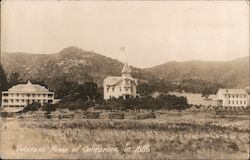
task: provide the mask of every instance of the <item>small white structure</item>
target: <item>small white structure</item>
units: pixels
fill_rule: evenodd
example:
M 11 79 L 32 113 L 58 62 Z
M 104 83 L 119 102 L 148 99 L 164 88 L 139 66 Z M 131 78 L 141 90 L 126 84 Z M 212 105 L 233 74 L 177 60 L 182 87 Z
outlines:
M 245 107 L 249 105 L 248 99 L 248 95 L 246 91 L 243 89 L 219 89 L 216 95 L 216 99 L 218 107 L 219 106 L 237 107 Z
M 41 103 L 42 106 L 45 103 L 54 103 L 54 92 L 51 92 L 43 86 L 35 84 L 32 84 L 29 80 L 27 84 L 19 84 L 8 89 L 8 91 L 3 91 L 2 94 L 2 107 L 24 107 L 33 102 L 36 102 Z
M 112 97 L 117 98 L 121 97 L 121 96 L 125 99 L 133 97 L 136 97 L 137 94 L 136 89 L 137 85 L 137 80 L 131 77 L 132 72 L 129 66 L 126 61 L 121 72 L 122 74 L 122 76 L 120 77 L 116 76 L 112 76 L 105 78 L 103 83 L 104 93 L 104 99 L 106 100 L 112 98 Z

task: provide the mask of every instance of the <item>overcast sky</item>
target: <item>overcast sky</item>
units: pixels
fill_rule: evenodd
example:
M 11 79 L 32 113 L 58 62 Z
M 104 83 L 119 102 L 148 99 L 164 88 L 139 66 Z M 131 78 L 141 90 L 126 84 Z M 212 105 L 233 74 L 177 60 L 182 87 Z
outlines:
M 148 67 L 171 61 L 200 60 L 214 60 L 218 61 L 230 60 L 249 55 L 249 8 L 245 1 L 160 1 L 87 1 L 46 1 L 39 0 L 35 1 L 6 1 L 2 2 L 1 25 L 2 29 L 1 40 L 2 51 L 13 52 L 19 51 L 33 53 L 56 53 L 69 46 L 76 46 L 86 50 L 93 50 L 103 55 L 123 61 L 127 60 L 129 64 L 138 67 Z M 125 47 L 121 51 L 120 47 Z

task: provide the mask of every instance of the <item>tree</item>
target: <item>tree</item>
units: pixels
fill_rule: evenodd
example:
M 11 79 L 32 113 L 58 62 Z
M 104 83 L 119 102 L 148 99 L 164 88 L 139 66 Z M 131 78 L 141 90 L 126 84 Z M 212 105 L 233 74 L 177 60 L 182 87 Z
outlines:
M 67 106 L 76 107 L 77 104 L 80 108 L 78 109 L 85 108 L 86 110 L 86 106 L 88 108 L 93 106 L 97 103 L 101 105 L 103 100 L 101 95 L 102 95 L 99 91 L 96 83 L 92 82 L 89 82 L 82 84 L 81 85 L 75 82 L 66 82 L 64 86 L 63 85 L 61 90 L 65 92 L 63 94 L 64 96 L 62 98 L 60 107 L 63 106 L 64 106 L 63 103 L 69 105 Z
M 31 80 L 31 83 L 36 84 L 43 86 L 46 86 L 44 87 L 49 88 L 45 82 L 45 80 L 44 79 L 40 79 L 38 80 Z
M 23 80 L 20 78 L 20 74 L 17 72 L 12 72 L 9 78 L 9 87 L 15 86 L 16 85 L 22 82 Z
M 24 112 L 31 111 L 33 114 L 33 112 L 38 110 L 41 106 L 41 104 L 37 102 L 33 102 L 33 103 L 27 105 L 23 110 Z
M 83 84 L 80 84 L 76 82 L 68 81 L 65 76 L 61 76 L 63 77 L 58 78 L 55 80 L 47 80 L 47 83 L 50 88 L 55 92 L 55 97 L 67 101 L 74 101 L 78 99 L 82 99 L 84 101 L 100 99 L 102 94 L 100 92 L 96 83 L 92 82 L 87 82 Z
M 124 110 L 129 109 L 133 110 L 140 109 L 149 109 L 153 111 L 155 110 L 162 109 L 173 110 L 171 109 L 183 110 L 189 108 L 189 105 L 187 101 L 186 97 L 178 97 L 174 95 L 165 95 L 163 94 L 156 98 L 150 97 L 152 96 L 142 97 L 140 99 L 140 97 L 124 99 L 122 97 L 116 98 L 112 98 L 107 100 L 103 105 L 103 107 L 106 109 L 117 110 Z
M 0 65 L 0 94 L 3 90 L 7 90 L 8 86 L 7 78 L 5 77 L 7 77 L 3 69 L 1 63 Z M 0 96 L 0 104 L 1 106 L 2 95 L 1 93 Z
M 114 110 L 121 110 L 121 106 L 122 107 L 121 101 L 120 101 L 115 98 L 110 98 L 112 99 L 109 99 L 105 102 L 104 107 L 107 111 L 109 109 Z
M 86 101 L 90 99 L 92 100 L 97 99 L 99 99 L 100 95 L 100 93 L 98 93 L 98 88 L 96 83 L 92 82 L 88 82 L 84 83 L 85 84 L 79 86 L 79 90 L 78 91 L 82 99 Z
M 56 105 L 55 104 L 45 103 L 44 103 L 42 107 L 42 110 L 47 112 L 46 113 L 46 114 L 50 114 L 52 111 L 56 111 Z
M 78 100 L 69 101 L 65 101 L 65 100 L 60 102 L 58 105 L 58 107 L 63 108 L 67 108 L 71 110 L 81 109 L 84 110 L 88 109 L 88 108 L 93 106 L 94 104 L 95 103 L 91 100 L 87 101 L 83 101 L 82 99 L 76 99 Z

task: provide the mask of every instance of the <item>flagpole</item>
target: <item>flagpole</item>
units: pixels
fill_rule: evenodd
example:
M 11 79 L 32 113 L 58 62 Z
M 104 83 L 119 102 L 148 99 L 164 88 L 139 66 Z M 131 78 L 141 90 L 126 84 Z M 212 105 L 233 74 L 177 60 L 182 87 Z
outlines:
M 126 50 L 126 47 L 125 46 L 121 46 L 119 49 L 122 54 L 123 51 L 123 54 Z M 125 64 L 127 60 L 126 58 L 126 55 L 124 53 L 123 56 L 124 59 L 123 60 Z

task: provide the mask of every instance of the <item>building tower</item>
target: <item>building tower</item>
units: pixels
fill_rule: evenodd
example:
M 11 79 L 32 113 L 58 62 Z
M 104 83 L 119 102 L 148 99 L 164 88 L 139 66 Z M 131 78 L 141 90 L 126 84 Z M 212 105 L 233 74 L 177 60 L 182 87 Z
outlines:
M 131 77 L 132 72 L 128 64 L 127 65 L 127 60 L 124 64 L 122 71 L 121 71 L 123 79 Z

